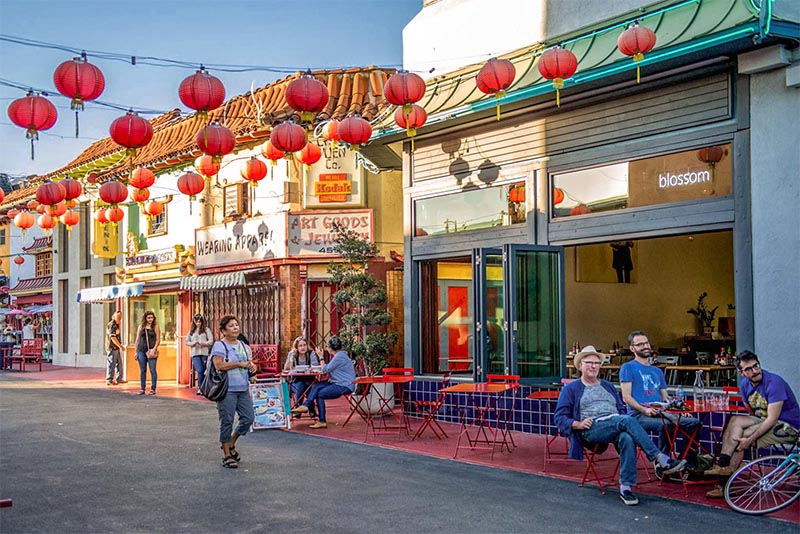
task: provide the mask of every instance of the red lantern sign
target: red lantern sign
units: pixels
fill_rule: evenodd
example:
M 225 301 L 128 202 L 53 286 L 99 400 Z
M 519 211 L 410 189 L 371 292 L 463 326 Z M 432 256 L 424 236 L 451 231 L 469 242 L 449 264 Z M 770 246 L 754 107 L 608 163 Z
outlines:
M 150 196 L 150 190 L 147 188 L 140 188 L 130 187 L 130 197 L 132 201 L 139 203 L 140 206 L 142 206 L 144 202 L 148 200 Z
M 299 151 L 304 147 L 307 141 L 305 130 L 300 126 L 295 124 L 291 121 L 287 121 L 279 124 L 273 127 L 270 137 L 270 141 L 275 148 L 284 152 L 285 159 L 292 159 L 292 153 Z
M 300 112 L 300 120 L 304 123 L 309 123 L 313 120 L 315 115 L 323 110 L 329 101 L 329 93 L 327 87 L 312 76 L 310 70 L 306 74 L 292 81 L 287 85 L 285 96 L 287 104 L 294 110 Z
M 34 141 L 38 139 L 38 131 L 43 131 L 49 129 L 56 123 L 57 117 L 57 112 L 55 107 L 49 100 L 30 91 L 25 97 L 13 101 L 9 106 L 7 112 L 9 117 L 15 125 L 26 129 L 26 138 L 31 139 L 31 159 L 34 160 Z
M 150 217 L 156 217 L 163 213 L 163 203 L 153 200 L 144 205 L 144 209 L 145 213 Z
M 560 106 L 560 89 L 564 87 L 564 80 L 568 79 L 574 74 L 577 68 L 577 58 L 571 51 L 562 49 L 559 45 L 544 52 L 540 58 L 538 64 L 538 69 L 541 75 L 546 79 L 553 81 L 553 86 L 556 90 L 557 102 L 557 106 Z
M 339 124 L 338 130 L 341 140 L 349 144 L 352 150 L 357 151 L 359 146 L 368 142 L 372 133 L 372 129 L 370 123 L 356 114 L 345 119 Z
M 427 120 L 427 113 L 421 106 L 415 105 L 411 105 L 409 113 L 404 112 L 405 108 L 398 108 L 395 112 L 394 116 L 396 124 L 402 128 L 405 128 L 408 136 L 412 139 L 412 153 L 414 149 L 414 143 L 413 139 L 416 135 L 416 130 L 425 124 Z
M 112 181 L 106 182 L 100 187 L 99 194 L 102 200 L 114 207 L 118 204 L 125 202 L 128 195 L 128 189 L 121 183 L 112 179 Z
M 101 95 L 105 87 L 105 79 L 99 68 L 89 63 L 84 52 L 81 57 L 76 57 L 71 60 L 61 63 L 56 69 L 53 76 L 54 83 L 59 93 L 71 99 L 70 108 L 75 111 L 76 123 L 75 133 L 76 139 L 79 134 L 78 111 L 84 109 L 84 102 L 94 100 Z
M 500 108 L 499 99 L 505 96 L 507 90 L 513 83 L 515 78 L 516 72 L 514 65 L 509 61 L 504 59 L 490 58 L 488 62 L 480 69 L 476 78 L 477 87 L 482 92 L 486 94 L 494 94 L 496 99 L 496 118 L 500 121 Z
M 653 49 L 656 43 L 656 35 L 651 29 L 639 25 L 639 21 L 635 21 L 634 24 L 624 31 L 617 40 L 617 47 L 621 53 L 633 57 L 633 61 L 637 64 L 637 83 L 640 83 L 640 69 L 638 62 L 643 60 L 645 54 Z
M 119 118 L 112 122 L 109 130 L 112 140 L 118 144 L 126 148 L 126 155 L 136 156 L 136 149 L 147 145 L 152 140 L 153 134 L 153 128 L 149 121 L 140 117 L 131 110 L 124 116 Z
M 204 155 L 197 158 L 194 163 L 195 170 L 200 174 L 205 177 L 208 182 L 210 178 L 218 173 L 220 169 L 220 161 L 209 155 Z
M 16 265 L 21 265 L 23 264 L 25 260 L 24 257 L 18 255 L 13 260 Z
M 558 188 L 553 188 L 553 205 L 556 206 L 562 203 L 565 197 L 565 195 L 562 189 Z
M 235 147 L 236 142 L 234 134 L 226 127 L 221 125 L 218 120 L 200 129 L 196 135 L 195 140 L 198 146 L 203 153 L 210 156 L 215 160 L 219 162 L 223 156 L 232 152 Z
M 155 183 L 155 175 L 150 169 L 142 167 L 136 167 L 131 173 L 129 180 L 129 185 L 136 188 L 142 189 L 150 187 Z
M 426 90 L 426 86 L 424 80 L 418 75 L 401 69 L 388 79 L 384 87 L 384 96 L 389 103 L 394 105 L 403 107 L 403 114 L 408 115 L 411 111 L 411 105 L 419 101 L 424 97 Z
M 309 141 L 302 150 L 297 153 L 298 160 L 305 165 L 306 169 L 310 170 L 312 165 L 320 160 L 322 155 L 321 149 L 317 145 L 315 142 Z
M 179 98 L 183 104 L 192 109 L 198 111 L 197 118 L 205 121 L 207 116 L 208 112 L 217 108 L 225 101 L 225 91 L 224 86 L 219 79 L 211 75 L 201 65 L 201 69 L 193 75 L 188 77 L 181 82 L 178 90 Z
M 267 167 L 265 163 L 254 156 L 253 156 L 244 162 L 240 170 L 241 177 L 250 182 L 251 187 L 256 187 L 258 181 L 262 180 L 267 175 Z
M 338 143 L 341 139 L 338 132 L 339 121 L 335 119 L 331 119 L 324 124 L 322 131 L 322 135 L 325 140 L 331 142 L 332 147 L 335 148 L 338 146 Z
M 271 161 L 272 166 L 277 165 L 277 160 L 284 158 L 284 152 L 275 148 L 275 147 L 270 140 L 261 145 L 261 152 L 262 156 Z
M 66 227 L 69 233 L 72 227 L 78 224 L 80 220 L 80 215 L 75 211 L 70 209 L 65 212 L 62 218 L 62 222 Z

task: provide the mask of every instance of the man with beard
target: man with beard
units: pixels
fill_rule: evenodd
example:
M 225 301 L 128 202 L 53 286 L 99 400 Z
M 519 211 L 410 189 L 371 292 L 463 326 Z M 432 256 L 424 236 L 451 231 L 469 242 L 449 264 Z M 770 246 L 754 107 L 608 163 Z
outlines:
M 679 416 L 665 412 L 660 414 L 660 408 L 651 406 L 651 403 L 667 403 L 669 399 L 665 377 L 661 369 L 650 364 L 652 354 L 649 339 L 643 331 L 634 331 L 628 337 L 630 348 L 636 359 L 622 365 L 619 374 L 623 400 L 628 407 L 627 413 L 635 417 L 643 428 L 650 432 L 659 432 L 659 449 L 665 453 L 669 454 L 669 443 L 667 432 L 674 436 L 676 420 L 686 435 L 693 436 L 702 425 L 698 419 L 688 416 Z M 696 465 L 697 451 L 689 449 L 685 457 L 689 466 Z M 661 468 L 656 465 L 655 470 L 657 478 L 662 478 Z
M 708 475 L 728 476 L 738 468 L 741 463 L 744 451 L 755 444 L 759 449 L 783 443 L 792 443 L 797 440 L 800 426 L 800 410 L 795 396 L 786 382 L 779 376 L 762 369 L 757 355 L 749 351 L 744 351 L 738 355 L 737 367 L 739 372 L 743 377 L 739 385 L 740 394 L 751 414 L 731 417 L 723 434 L 721 452 L 715 466 L 704 473 Z M 705 495 L 710 498 L 722 498 L 724 494 L 721 484 L 710 491 Z

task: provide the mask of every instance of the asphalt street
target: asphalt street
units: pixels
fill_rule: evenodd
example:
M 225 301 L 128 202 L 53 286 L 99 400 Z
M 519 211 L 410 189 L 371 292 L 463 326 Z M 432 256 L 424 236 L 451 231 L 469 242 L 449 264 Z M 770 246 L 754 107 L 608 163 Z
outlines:
M 642 495 L 638 507 L 624 507 L 613 490 L 604 496 L 594 487 L 578 488 L 576 483 L 419 456 L 376 447 L 281 431 L 260 431 L 241 438 L 238 449 L 243 458 L 238 471 L 221 467 L 216 410 L 212 403 L 133 395 L 107 390 L 67 389 L 0 373 L 0 498 L 13 500 L 13 507 L 0 509 L 0 533 L 34 532 L 295 532 L 355 533 L 432 532 L 484 533 L 493 532 L 743 532 L 798 533 L 797 525 L 761 517 L 748 517 L 729 511 Z

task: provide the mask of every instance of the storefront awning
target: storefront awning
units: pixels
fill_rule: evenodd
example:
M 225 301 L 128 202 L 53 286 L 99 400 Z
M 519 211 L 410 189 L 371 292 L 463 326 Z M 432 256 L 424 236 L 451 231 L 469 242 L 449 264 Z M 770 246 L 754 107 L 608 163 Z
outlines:
M 205 291 L 205 290 L 218 289 L 245 285 L 245 275 L 247 271 L 236 271 L 234 272 L 184 277 L 181 281 L 180 288 L 184 290 Z
M 78 291 L 77 296 L 77 301 L 83 303 L 106 302 L 112 301 L 118 298 L 138 296 L 142 295 L 144 283 L 133 283 L 131 284 L 125 284 L 88 288 Z

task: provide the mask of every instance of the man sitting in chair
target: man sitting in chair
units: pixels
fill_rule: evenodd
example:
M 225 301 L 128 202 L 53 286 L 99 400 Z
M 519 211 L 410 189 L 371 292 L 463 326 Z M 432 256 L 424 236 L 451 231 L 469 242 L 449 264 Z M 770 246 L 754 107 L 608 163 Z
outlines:
M 622 365 L 620 369 L 620 383 L 623 400 L 628 407 L 628 414 L 634 416 L 647 432 L 659 432 L 659 449 L 665 453 L 669 453 L 669 441 L 666 434 L 667 431 L 674 435 L 675 421 L 679 420 L 680 427 L 689 435 L 694 435 L 702 424 L 698 419 L 688 416 L 677 417 L 676 415 L 665 412 L 659 416 L 659 409 L 650 404 L 658 402 L 667 403 L 669 399 L 665 377 L 661 369 L 650 364 L 652 353 L 650 343 L 646 334 L 640 331 L 634 331 L 628 337 L 630 348 L 636 358 Z M 690 467 L 696 465 L 697 453 L 695 449 L 690 449 L 685 456 Z M 655 471 L 657 478 L 661 479 L 663 474 L 660 467 L 656 464 Z
M 630 488 L 637 484 L 637 445 L 649 459 L 656 461 L 665 475 L 683 470 L 687 461 L 672 459 L 658 449 L 636 419 L 629 415 L 625 415 L 626 409 L 613 385 L 608 381 L 599 379 L 600 367 L 604 356 L 596 351 L 593 346 L 586 346 L 574 358 L 574 365 L 582 377 L 566 385 L 561 391 L 554 416 L 555 423 L 562 434 L 570 439 L 570 457 L 579 460 L 583 459 L 583 445 L 599 443 L 614 443 L 620 455 L 620 497 L 624 504 L 629 506 L 638 504 L 638 499 Z
M 729 421 L 722 436 L 721 452 L 715 466 L 705 472 L 706 475 L 728 476 L 737 470 L 743 458 L 744 451 L 754 445 L 763 448 L 784 443 L 793 443 L 797 440 L 800 427 L 800 409 L 794 393 L 784 379 L 777 375 L 762 369 L 757 355 L 750 351 L 744 351 L 738 355 L 737 364 L 739 372 L 743 377 L 739 385 L 741 396 L 751 414 L 732 417 Z M 709 498 L 723 498 L 724 494 L 722 486 L 718 485 L 705 495 Z

